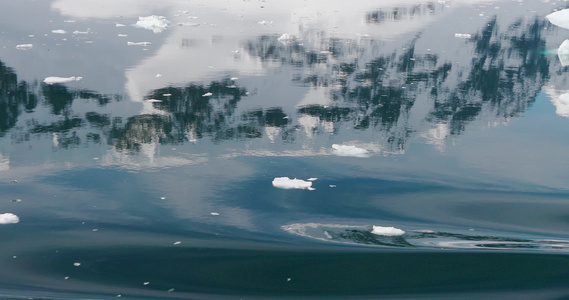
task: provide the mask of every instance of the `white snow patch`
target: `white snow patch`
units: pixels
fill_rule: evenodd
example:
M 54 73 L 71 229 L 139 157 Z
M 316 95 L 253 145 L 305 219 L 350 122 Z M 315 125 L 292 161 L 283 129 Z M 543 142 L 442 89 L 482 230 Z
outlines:
M 3 213 L 5 214 L 0 214 L 0 224 L 15 224 L 19 222 L 19 218 L 17 215 L 10 213 Z
M 44 79 L 44 83 L 48 84 L 65 83 L 69 82 L 78 81 L 82 79 L 82 77 L 79 77 L 73 76 L 71 77 L 48 77 Z
M 20 44 L 16 46 L 17 49 L 22 50 L 27 50 L 33 48 L 33 44 Z
M 163 16 L 150 15 L 152 16 L 144 17 L 139 17 L 139 19 L 135 25 L 134 26 L 146 29 L 151 30 L 155 33 L 159 33 L 161 32 L 165 29 L 173 25 L 172 24 L 172 23 Z
M 343 156 L 362 157 L 368 157 L 368 152 L 366 149 L 355 147 L 357 146 L 351 145 L 345 145 L 333 144 L 332 147 L 335 151 L 333 153 L 339 156 Z
M 560 27 L 564 28 L 569 29 L 569 9 L 562 9 L 564 10 L 557 11 L 550 14 L 545 17 L 547 19 L 553 24 Z
M 286 189 L 302 189 L 315 190 L 315 188 L 312 188 L 312 182 L 310 181 L 306 181 L 299 179 L 291 179 L 287 177 L 277 177 L 272 181 L 272 185 L 277 188 Z
M 373 230 L 370 232 L 373 234 L 385 236 L 398 236 L 402 235 L 406 232 L 402 230 L 394 227 L 387 227 L 377 226 L 373 225 Z

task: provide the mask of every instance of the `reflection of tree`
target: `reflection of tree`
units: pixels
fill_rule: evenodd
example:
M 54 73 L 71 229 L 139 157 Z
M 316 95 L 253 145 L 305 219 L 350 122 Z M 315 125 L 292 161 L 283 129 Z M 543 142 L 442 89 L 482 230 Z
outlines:
M 31 90 L 26 82 L 22 82 L 18 83 L 17 77 L 13 70 L 7 67 L 0 60 L 0 136 L 2 136 L 15 125 L 18 117 L 22 112 L 22 110 L 29 111 L 33 111 L 37 105 L 37 97 Z
M 348 41 L 329 40 L 329 46 L 317 46 L 331 50 L 329 60 L 315 61 L 309 58 L 313 55 L 300 42 L 279 43 L 275 37 L 261 37 L 256 43 L 250 42 L 246 48 L 250 55 L 257 56 L 264 60 L 272 60 L 296 66 L 308 62 L 324 65 L 328 71 L 324 73 L 305 69 L 305 74 L 297 74 L 291 79 L 294 83 L 305 86 L 335 87 L 328 90 L 334 105 L 326 106 L 313 105 L 299 109 L 299 113 L 317 118 L 323 122 L 345 123 L 350 124 L 357 130 L 375 129 L 384 132 L 392 148 L 402 149 L 410 134 L 417 129 L 409 126 L 409 116 L 417 98 L 433 102 L 430 112 L 423 116 L 425 122 L 436 124 L 448 124 L 450 134 L 461 134 L 468 123 L 476 119 L 482 114 L 492 114 L 494 119 L 505 120 L 523 113 L 534 100 L 540 88 L 549 75 L 549 61 L 542 53 L 546 43 L 542 35 L 546 22 L 537 19 L 527 25 L 520 21 L 505 32 L 498 31 L 497 20 L 493 19 L 477 34 L 467 41 L 466 47 L 471 47 L 473 55 L 470 65 L 456 65 L 451 62 L 442 60 L 437 54 L 418 54 L 414 47 L 419 35 L 402 51 L 377 55 L 365 62 L 353 53 L 366 53 L 370 47 L 367 43 L 362 47 Z M 380 12 L 369 13 L 367 21 L 380 22 L 385 15 Z M 306 54 L 304 59 L 298 57 L 303 50 Z M 412 15 L 414 10 L 405 10 Z M 399 15 L 395 9 L 393 15 Z
M 124 119 L 91 111 L 82 116 L 72 114 L 73 103 L 79 99 L 94 101 L 102 107 L 112 101 L 120 101 L 121 97 L 101 95 L 94 91 L 74 90 L 59 84 L 49 85 L 41 84 L 31 87 L 25 82 L 18 83 L 14 72 L 0 63 L 0 135 L 14 127 L 20 113 L 33 111 L 39 103 L 43 103 L 57 119 L 43 122 L 33 119 L 28 125 L 28 134 L 44 134 L 57 133 L 60 147 L 74 146 L 81 142 L 92 143 L 106 142 L 120 150 L 139 151 L 145 143 L 175 144 L 209 138 L 215 142 L 232 139 L 250 139 L 267 136 L 272 140 L 278 138 L 291 142 L 304 132 L 329 133 L 348 127 L 358 131 L 372 130 L 381 133 L 391 149 L 402 150 L 411 136 L 421 128 L 414 127 L 419 123 L 433 126 L 443 124 L 450 134 L 460 135 L 469 123 L 483 115 L 500 120 L 520 116 L 534 100 L 537 92 L 549 75 L 549 60 L 541 54 L 545 46 L 543 35 L 545 22 L 537 19 L 527 24 L 520 20 L 505 32 L 500 30 L 494 18 L 477 34 L 465 41 L 463 50 L 472 55 L 470 65 L 452 63 L 453 57 L 443 59 L 442 54 L 421 53 L 414 46 L 421 36 L 416 37 L 402 50 L 381 54 L 371 41 L 361 44 L 357 40 L 334 39 L 317 41 L 315 47 L 323 51 L 317 51 L 299 41 L 279 42 L 277 36 L 264 36 L 243 43 L 245 51 L 262 61 L 294 66 L 293 83 L 302 86 L 324 89 L 332 103 L 326 106 L 314 104 L 298 108 L 297 113 L 306 120 L 326 123 L 325 130 L 299 130 L 302 125 L 291 122 L 281 107 L 259 108 L 237 114 L 237 105 L 247 93 L 245 89 L 236 86 L 233 80 L 227 78 L 204 85 L 192 84 L 181 87 L 167 87 L 152 91 L 145 97 L 162 114 L 150 115 L 139 115 Z M 369 20 L 380 23 L 381 13 L 370 13 Z M 418 98 L 422 103 L 424 112 L 416 113 Z M 418 122 L 411 122 L 412 116 L 423 118 Z M 420 9 L 426 13 L 428 5 Z

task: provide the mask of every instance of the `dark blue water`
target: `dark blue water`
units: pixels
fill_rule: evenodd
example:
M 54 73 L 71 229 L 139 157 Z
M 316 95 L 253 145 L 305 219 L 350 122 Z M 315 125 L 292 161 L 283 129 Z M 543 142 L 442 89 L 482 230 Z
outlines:
M 545 16 L 565 8 L 565 4 L 540 1 L 389 2 L 301 1 L 210 1 L 154 3 L 150 1 L 25 1 L 2 2 L 0 21 L 0 298 L 5 299 L 309 299 L 446 298 L 475 299 L 563 299 L 569 296 L 569 194 L 568 183 L 569 85 L 562 42 L 569 37 L 569 28 Z M 136 24 L 140 17 L 154 16 L 153 23 Z

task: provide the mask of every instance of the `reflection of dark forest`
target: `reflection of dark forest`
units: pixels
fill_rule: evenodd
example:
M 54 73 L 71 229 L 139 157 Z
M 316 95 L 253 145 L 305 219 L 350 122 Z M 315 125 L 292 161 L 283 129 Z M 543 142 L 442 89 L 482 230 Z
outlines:
M 415 50 L 416 40 L 411 40 L 405 50 L 377 55 L 364 62 L 353 57 L 355 52 L 365 52 L 366 48 L 355 41 L 328 40 L 327 51 L 314 51 L 295 41 L 280 43 L 275 36 L 262 36 L 254 40 L 244 42 L 243 46 L 248 54 L 264 61 L 274 61 L 302 70 L 290 80 L 296 85 L 326 88 L 333 105 L 326 106 L 312 105 L 299 108 L 296 114 L 317 117 L 320 121 L 334 124 L 334 128 L 348 126 L 355 130 L 375 130 L 385 134 L 390 147 L 403 150 L 406 142 L 416 129 L 407 124 L 417 98 L 433 104 L 423 121 L 429 124 L 447 124 L 451 135 L 462 134 L 468 124 L 483 114 L 498 120 L 506 120 L 520 115 L 530 106 L 543 83 L 549 76 L 550 60 L 541 54 L 545 46 L 544 33 L 545 21 L 538 19 L 528 24 L 520 22 L 507 27 L 507 31 L 500 31 L 495 18 L 482 30 L 465 41 L 465 47 L 470 47 L 472 55 L 469 66 L 459 65 L 446 61 L 437 54 L 417 54 Z M 279 127 L 282 140 L 293 140 L 295 134 L 301 134 L 280 107 L 262 108 L 237 114 L 237 104 L 247 96 L 247 91 L 228 78 L 211 82 L 206 85 L 190 84 L 183 87 L 166 87 L 152 92 L 144 98 L 154 100 L 152 106 L 166 113 L 157 115 L 138 115 L 125 119 L 95 112 L 78 115 L 73 112 L 72 105 L 75 101 L 92 101 L 101 106 L 123 99 L 118 95 L 101 95 L 92 91 L 68 89 L 65 85 L 19 82 L 14 71 L 0 62 L 0 136 L 4 136 L 16 126 L 18 118 L 37 109 L 40 105 L 48 109 L 53 117 L 48 120 L 29 120 L 24 131 L 11 136 L 17 142 L 24 142 L 35 134 L 57 133 L 59 147 L 70 147 L 92 143 L 106 143 L 120 150 L 137 151 L 145 143 L 177 144 L 207 138 L 215 142 L 231 139 L 250 139 L 264 137 L 266 127 Z M 366 18 L 368 22 L 379 23 L 386 19 L 395 18 L 400 11 L 389 12 L 370 12 Z M 435 8 L 427 5 L 405 12 L 409 14 L 430 14 Z M 327 72 L 310 72 L 314 66 L 325 66 Z

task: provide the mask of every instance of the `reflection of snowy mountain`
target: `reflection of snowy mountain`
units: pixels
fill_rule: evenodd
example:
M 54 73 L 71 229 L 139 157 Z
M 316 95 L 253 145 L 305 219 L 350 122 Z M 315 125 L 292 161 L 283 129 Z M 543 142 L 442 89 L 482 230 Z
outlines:
M 46 134 L 54 148 L 70 148 L 82 145 L 110 145 L 118 152 L 142 151 L 153 157 L 159 144 L 179 144 L 207 139 L 215 143 L 230 140 L 257 140 L 261 149 L 277 144 L 269 153 L 284 151 L 291 153 L 322 153 L 322 148 L 329 148 L 332 136 L 335 142 L 353 141 L 356 133 L 359 144 L 368 144 L 368 150 L 402 153 L 411 139 L 423 138 L 440 150 L 444 149 L 448 138 L 463 134 L 471 123 L 498 124 L 519 116 L 531 105 L 536 95 L 558 65 L 542 54 L 545 49 L 546 21 L 536 17 L 503 24 L 495 17 L 482 22 L 478 28 L 471 28 L 466 35 L 455 35 L 452 29 L 441 30 L 444 20 L 405 40 L 387 41 L 363 34 L 342 38 L 306 27 L 283 39 L 280 34 L 262 34 L 255 37 L 243 36 L 234 52 L 227 51 L 236 37 L 211 39 L 206 46 L 200 39 L 187 44 L 201 53 L 219 42 L 226 54 L 220 64 L 223 68 L 208 68 L 206 61 L 196 66 L 208 69 L 207 74 L 193 70 L 183 62 L 175 68 L 166 64 L 164 77 L 155 77 L 161 51 L 183 50 L 166 47 L 140 67 L 127 71 L 127 91 L 135 102 L 128 102 L 134 108 L 120 112 L 109 108 L 124 102 L 122 95 L 101 95 L 96 92 L 75 89 L 59 84 L 49 85 L 17 81 L 15 72 L 1 65 L 3 82 L 0 112 L 3 116 L 0 134 L 12 131 L 12 139 L 18 143 L 29 141 L 29 136 Z M 427 4 L 369 12 L 363 16 L 368 24 L 382 24 L 388 22 L 420 18 L 445 11 L 445 6 Z M 168 76 L 176 81 L 185 78 L 184 71 L 192 78 L 202 77 L 206 84 L 196 82 L 173 84 Z M 18 117 L 29 113 L 30 117 L 18 125 Z M 140 111 L 141 102 L 143 114 L 132 115 L 132 111 Z M 152 70 L 143 77 L 139 70 Z M 241 78 L 231 77 L 238 73 Z

